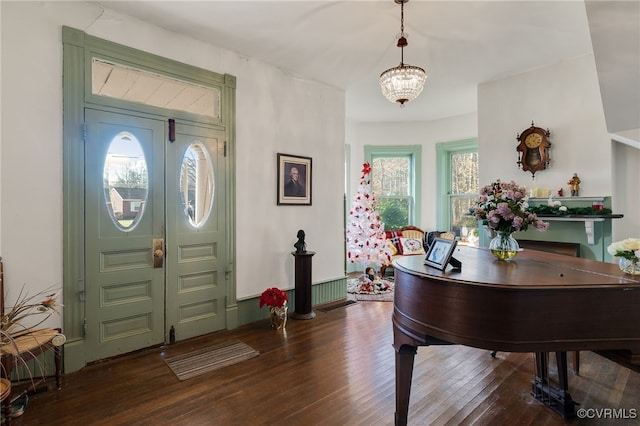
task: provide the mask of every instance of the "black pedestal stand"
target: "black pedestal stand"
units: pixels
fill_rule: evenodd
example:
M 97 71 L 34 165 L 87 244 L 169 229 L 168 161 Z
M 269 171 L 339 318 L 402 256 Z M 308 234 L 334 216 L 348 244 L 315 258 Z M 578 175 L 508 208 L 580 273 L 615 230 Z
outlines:
M 291 252 L 295 259 L 295 311 L 290 316 L 295 319 L 311 319 L 315 317 L 315 314 L 312 310 L 312 290 L 311 286 L 312 268 L 312 257 L 316 252 L 304 251 L 306 252 Z

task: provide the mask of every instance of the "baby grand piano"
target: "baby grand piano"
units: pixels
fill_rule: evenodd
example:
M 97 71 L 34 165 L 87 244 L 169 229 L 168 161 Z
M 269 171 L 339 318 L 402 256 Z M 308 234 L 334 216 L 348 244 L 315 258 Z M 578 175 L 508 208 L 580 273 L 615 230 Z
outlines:
M 566 351 L 592 350 L 636 371 L 640 371 L 640 277 L 623 274 L 617 265 L 586 259 L 562 256 L 535 250 L 523 250 L 513 262 L 496 261 L 487 249 L 462 246 L 456 249 L 453 256 L 462 263 L 462 271 L 455 271 L 450 267 L 443 271 L 423 265 L 423 256 L 405 257 L 394 261 L 395 275 L 394 313 L 392 317 L 396 358 L 396 403 L 395 424 L 407 425 L 410 391 L 414 359 L 418 346 L 457 344 L 496 351 L 536 353 L 536 377 L 532 384 L 532 394 L 566 417 L 574 415 L 574 404 L 568 391 L 566 368 Z M 552 389 L 547 381 L 545 353 L 555 352 L 558 360 L 559 389 Z

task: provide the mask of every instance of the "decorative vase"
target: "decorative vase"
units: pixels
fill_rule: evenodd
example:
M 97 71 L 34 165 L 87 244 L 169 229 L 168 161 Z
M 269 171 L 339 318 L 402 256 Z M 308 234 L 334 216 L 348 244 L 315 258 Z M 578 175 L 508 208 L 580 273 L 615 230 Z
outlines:
M 279 330 L 285 328 L 287 317 L 288 305 L 283 305 L 282 307 L 278 307 L 272 306 L 269 308 L 271 324 L 272 328 Z
M 640 261 L 635 261 L 629 260 L 623 257 L 619 257 L 618 263 L 621 270 L 625 273 L 633 275 L 640 275 Z
M 490 241 L 489 246 L 490 251 L 498 260 L 509 261 L 515 258 L 520 250 L 518 242 L 513 238 L 512 233 L 506 232 L 497 232 L 496 236 Z

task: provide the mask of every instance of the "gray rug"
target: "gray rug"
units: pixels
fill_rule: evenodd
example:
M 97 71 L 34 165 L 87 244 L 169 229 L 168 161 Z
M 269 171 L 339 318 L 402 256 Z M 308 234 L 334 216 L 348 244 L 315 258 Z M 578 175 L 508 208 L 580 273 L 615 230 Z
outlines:
M 179 380 L 184 380 L 250 359 L 259 355 L 259 352 L 242 342 L 236 340 L 198 350 L 164 360 L 165 362 L 176 375 Z
M 370 281 L 362 276 L 355 278 L 347 278 L 347 293 L 351 294 L 366 295 L 392 294 L 394 287 L 394 281 L 393 277 L 382 280 Z
M 394 302 L 394 295 L 393 291 L 388 293 L 378 294 L 355 294 L 354 296 L 356 300 L 361 301 L 373 301 Z

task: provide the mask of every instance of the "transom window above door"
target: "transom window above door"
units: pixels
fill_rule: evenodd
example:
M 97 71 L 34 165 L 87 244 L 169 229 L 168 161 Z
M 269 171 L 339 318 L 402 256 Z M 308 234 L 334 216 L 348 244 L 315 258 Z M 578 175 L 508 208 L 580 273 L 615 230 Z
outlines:
M 221 94 L 219 89 L 207 87 L 134 68 L 106 61 L 102 59 L 92 58 L 92 94 L 109 97 L 131 102 L 157 107 L 197 114 L 220 119 Z

